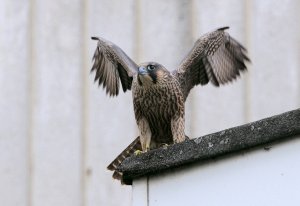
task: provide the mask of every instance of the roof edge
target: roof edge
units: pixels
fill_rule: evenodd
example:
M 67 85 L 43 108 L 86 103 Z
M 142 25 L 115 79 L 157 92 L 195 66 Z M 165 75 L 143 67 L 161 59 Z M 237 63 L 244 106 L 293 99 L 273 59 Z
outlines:
M 296 109 L 285 113 L 246 124 L 203 136 L 180 143 L 169 146 L 166 148 L 159 148 L 137 156 L 132 156 L 125 159 L 117 169 L 119 171 L 123 173 L 123 182 L 126 184 L 131 184 L 132 180 L 139 177 L 154 174 L 169 169 L 181 166 L 190 163 L 205 160 L 226 154 L 231 153 L 276 141 L 300 134 L 300 109 Z

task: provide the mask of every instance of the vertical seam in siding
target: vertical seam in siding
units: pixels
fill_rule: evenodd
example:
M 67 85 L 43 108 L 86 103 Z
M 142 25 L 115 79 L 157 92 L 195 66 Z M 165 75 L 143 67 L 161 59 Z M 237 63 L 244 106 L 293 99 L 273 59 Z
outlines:
M 245 3 L 245 23 L 246 27 L 245 30 L 246 48 L 248 49 L 248 53 L 250 60 L 251 58 L 250 54 L 252 53 L 251 50 L 251 41 L 252 21 L 252 14 L 253 4 L 252 0 L 246 0 Z M 251 73 L 252 65 L 248 64 L 248 75 L 246 75 L 245 85 L 244 96 L 245 101 L 244 106 L 245 121 L 247 122 L 251 121 L 252 117 L 251 113 L 252 109 L 251 106 Z
M 134 61 L 135 62 L 138 64 L 140 63 L 141 58 L 143 49 L 142 48 L 142 43 L 141 45 L 142 39 L 141 41 L 142 35 L 141 15 L 141 4 L 140 0 L 135 0 L 134 4 L 135 6 L 134 11 L 135 9 L 134 16 L 135 24 L 133 29 L 134 29 L 135 36 L 134 37 L 135 39 L 133 40 L 134 44 L 134 49 L 133 53 Z M 138 129 L 139 128 L 135 127 L 135 132 L 138 133 L 139 133 Z
M 86 161 L 87 157 L 87 153 L 88 129 L 87 130 L 88 120 L 88 74 L 87 69 L 89 65 L 88 60 L 88 47 L 87 43 L 88 39 L 88 0 L 82 0 L 81 3 L 82 7 L 81 8 L 81 27 L 82 35 L 81 33 L 82 41 L 81 39 L 82 47 L 82 63 L 81 61 L 82 67 L 82 78 L 81 83 L 82 85 L 81 89 L 82 101 L 81 116 L 82 114 L 81 122 L 82 120 L 81 131 L 81 169 L 81 205 L 83 206 L 87 205 L 87 174 L 86 172 L 87 168 Z
M 33 153 L 34 145 L 34 117 L 35 91 L 35 72 L 36 72 L 34 60 L 35 49 L 34 38 L 35 37 L 34 32 L 34 28 L 35 6 L 35 0 L 30 0 L 29 3 L 29 10 L 28 41 L 28 46 L 29 62 L 28 60 L 29 74 L 28 83 L 29 87 L 28 110 L 28 122 L 29 120 L 28 129 L 28 169 L 29 167 L 28 176 L 28 200 L 27 204 L 30 206 L 33 205 L 33 195 L 34 167 L 34 157 L 33 159 L 34 151 Z
M 149 189 L 149 176 L 147 176 L 147 206 L 151 205 L 149 203 L 150 199 L 149 194 L 150 194 Z
M 295 45 L 298 45 L 297 50 L 298 54 L 298 58 L 296 59 L 298 59 L 297 64 L 298 68 L 297 66 L 298 69 L 300 66 L 300 28 L 299 26 L 297 31 L 298 37 L 298 44 Z M 298 80 L 297 88 L 298 98 L 298 105 L 297 105 L 299 108 L 300 104 L 300 73 L 299 69 L 295 70 L 297 71 L 296 76 L 297 74 Z M 297 1 L 297 9 L 295 10 L 299 11 L 300 7 L 300 1 Z M 299 17 L 299 12 L 298 15 Z
M 193 0 L 189 2 L 190 6 L 189 11 L 190 9 L 189 19 L 190 17 L 190 22 L 189 22 L 191 29 L 190 37 L 192 40 L 191 45 L 193 45 L 195 40 L 197 39 L 197 31 L 196 18 L 197 6 L 195 0 Z M 190 98 L 189 104 L 188 108 L 186 105 L 186 109 L 188 109 L 189 107 L 190 113 L 190 118 L 189 123 L 190 121 L 189 129 L 191 137 L 194 137 L 195 135 L 195 129 L 193 128 L 197 126 L 196 125 L 194 126 L 195 120 L 195 116 L 193 112 L 191 111 L 196 111 L 196 106 L 197 108 L 195 101 L 195 94 L 191 91 L 188 98 Z
M 134 50 L 134 54 L 135 62 L 139 63 L 141 59 L 142 48 L 141 41 L 142 33 L 141 26 L 142 28 L 141 21 L 141 4 L 140 0 L 135 0 L 135 34 L 136 34 L 135 37 L 136 38 L 134 42 L 135 42 Z

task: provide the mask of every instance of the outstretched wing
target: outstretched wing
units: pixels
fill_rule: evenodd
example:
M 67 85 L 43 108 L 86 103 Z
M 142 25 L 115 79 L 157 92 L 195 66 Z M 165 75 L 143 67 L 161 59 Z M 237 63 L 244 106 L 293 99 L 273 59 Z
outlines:
M 103 88 L 106 88 L 106 93 L 112 96 L 117 96 L 119 92 L 119 83 L 121 80 L 122 87 L 124 92 L 131 89 L 131 86 L 134 73 L 137 71 L 138 67 L 135 62 L 128 57 L 119 47 L 112 43 L 102 38 L 96 37 L 92 37 L 93 40 L 98 40 L 97 47 L 93 57 L 94 63 L 91 72 L 96 70 L 95 81 L 98 81 L 99 85 L 103 85 Z
M 230 27 L 224 27 L 210 33 L 204 35 L 197 40 L 192 49 L 182 62 L 178 69 L 173 72 L 173 73 L 178 79 L 181 85 L 185 100 L 193 87 L 199 84 L 204 85 L 210 81 L 215 86 L 229 82 L 239 76 L 241 71 L 245 71 L 247 69 L 245 63 L 246 61 L 250 61 L 246 54 L 247 50 L 227 33 L 224 30 Z

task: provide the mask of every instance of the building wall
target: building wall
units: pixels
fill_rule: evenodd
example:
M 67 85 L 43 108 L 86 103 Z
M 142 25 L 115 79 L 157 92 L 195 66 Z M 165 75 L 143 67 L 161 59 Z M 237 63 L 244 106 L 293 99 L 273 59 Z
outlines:
M 118 98 L 107 98 L 104 91 L 93 83 L 93 74 L 88 73 L 92 65 L 91 58 L 97 43 L 90 40 L 90 36 L 101 36 L 117 44 L 137 62 L 153 60 L 161 63 L 171 70 L 175 68 L 192 46 L 194 41 L 202 34 L 222 26 L 231 26 L 230 33 L 248 48 L 252 63 L 249 67 L 249 72 L 236 82 L 221 88 L 215 88 L 210 85 L 193 90 L 186 104 L 186 132 L 188 136 L 195 137 L 296 108 L 300 106 L 300 40 L 299 15 L 300 3 L 296 0 L 275 1 L 240 0 L 213 1 L 203 0 L 184 1 L 178 0 L 154 1 L 138 0 L 119 1 L 115 0 L 64 0 L 60 1 L 14 0 L 1 0 L 0 5 L 0 171 L 0 202 L 4 205 L 39 206 L 55 205 L 69 206 L 118 205 L 129 206 L 131 201 L 131 188 L 111 179 L 111 173 L 105 168 L 115 156 L 135 138 L 138 134 L 134 119 L 130 93 L 120 94 Z
M 300 204 L 299 189 L 300 191 L 300 179 L 298 178 L 300 170 L 299 154 L 300 148 L 300 141 L 299 137 L 292 138 L 294 139 L 267 146 L 270 150 L 266 150 L 262 147 L 232 155 L 227 156 L 177 169 L 161 174 L 147 178 L 143 178 L 133 182 L 133 206 L 161 206 L 170 205 L 174 206 L 187 205 L 207 205 L 211 206 L 228 205 L 262 206 L 269 205 L 277 206 L 286 205 L 296 206 Z

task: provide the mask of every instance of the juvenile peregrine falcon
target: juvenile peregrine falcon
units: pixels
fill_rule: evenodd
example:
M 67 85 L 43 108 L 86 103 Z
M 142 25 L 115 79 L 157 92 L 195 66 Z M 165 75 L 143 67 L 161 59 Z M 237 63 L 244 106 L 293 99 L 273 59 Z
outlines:
M 217 86 L 231 81 L 239 76 L 241 72 L 246 70 L 245 62 L 250 61 L 246 54 L 246 49 L 225 31 L 228 27 L 223 27 L 202 36 L 195 42 L 194 46 L 176 70 L 170 72 L 161 64 L 154 62 L 148 62 L 138 65 L 132 60 L 116 45 L 102 38 L 94 37 L 91 38 L 99 41 L 93 58 L 94 62 L 91 71 L 96 71 L 95 80 L 106 89 L 106 93 L 112 96 L 118 96 L 120 81 L 124 92 L 128 90 L 132 90 L 134 110 L 137 124 L 141 135 L 131 143 L 107 168 L 113 171 L 128 156 L 132 154 L 136 149 L 141 149 L 145 152 L 151 149 L 157 148 L 164 144 L 180 143 L 186 139 L 184 131 L 184 117 L 185 109 L 184 105 L 190 91 L 193 87 L 199 84 L 204 85 L 210 81 L 213 85 Z M 120 178 L 120 174 L 115 171 L 114 178 Z

